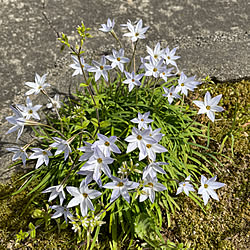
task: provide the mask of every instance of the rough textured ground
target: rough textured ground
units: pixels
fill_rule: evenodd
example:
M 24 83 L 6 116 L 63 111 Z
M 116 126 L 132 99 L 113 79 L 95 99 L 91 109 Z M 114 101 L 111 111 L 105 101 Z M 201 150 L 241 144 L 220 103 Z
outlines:
M 33 81 L 35 73 L 42 74 L 49 73 L 48 80 L 61 94 L 67 94 L 71 89 L 75 80 L 71 76 L 71 71 L 68 66 L 71 61 L 68 52 L 60 53 L 55 31 L 67 33 L 70 39 L 75 40 L 76 36 L 75 28 L 83 21 L 89 27 L 93 28 L 94 39 L 87 43 L 88 57 L 100 56 L 104 53 L 111 51 L 114 43 L 109 36 L 98 31 L 101 23 L 105 23 L 108 17 L 114 18 L 117 24 L 115 28 L 120 33 L 119 23 L 126 23 L 127 19 L 135 20 L 141 18 L 150 28 L 147 34 L 147 39 L 139 47 L 140 52 L 144 51 L 146 44 L 152 47 L 160 40 L 163 46 L 179 47 L 178 54 L 182 56 L 179 63 L 181 69 L 185 69 L 187 74 L 196 74 L 200 79 L 208 75 L 221 81 L 245 78 L 250 78 L 249 64 L 247 60 L 250 53 L 249 44 L 249 25 L 248 14 L 250 10 L 249 5 L 246 0 L 216 0 L 212 1 L 194 0 L 185 1 L 177 0 L 161 1 L 163 0 L 119 1 L 109 0 L 105 1 L 97 0 L 90 1 L 82 0 L 62 1 L 50 0 L 33 1 L 27 0 L 0 0 L 0 42 L 1 46 L 0 77 L 2 90 L 0 94 L 1 106 L 0 125 L 1 129 L 0 170 L 0 180 L 7 180 L 10 172 L 5 170 L 10 161 L 10 156 L 6 155 L 4 148 L 8 143 L 15 140 L 15 135 L 7 136 L 5 134 L 9 127 L 4 118 L 10 114 L 9 105 L 13 103 L 24 103 L 23 94 L 27 91 L 23 84 L 27 81 Z M 49 20 L 44 17 L 44 13 Z

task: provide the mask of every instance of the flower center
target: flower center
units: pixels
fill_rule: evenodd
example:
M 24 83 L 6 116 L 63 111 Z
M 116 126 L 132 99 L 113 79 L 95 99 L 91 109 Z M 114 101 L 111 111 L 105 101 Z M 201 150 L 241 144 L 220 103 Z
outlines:
M 31 114 L 34 112 L 31 110 L 29 110 L 28 113 Z
M 157 72 L 157 68 L 154 68 L 153 71 L 156 72 Z
M 181 85 L 183 88 L 184 84 L 184 83 L 182 83 Z
M 154 58 L 157 59 L 158 57 L 158 55 L 154 55 Z
M 123 182 L 119 182 L 117 185 L 119 187 L 120 187 L 124 186 Z
M 212 108 L 210 106 L 206 106 L 206 109 L 209 110 Z
M 132 79 L 132 83 L 133 82 L 136 80 Z
M 204 188 L 208 188 L 208 184 L 204 184 Z
M 103 70 L 105 68 L 102 66 L 100 66 L 100 69 Z
M 43 155 L 47 155 L 47 152 L 45 151 L 42 152 Z
M 84 193 L 82 194 L 84 198 L 87 198 L 88 196 L 88 194 L 86 193 Z
M 165 72 L 163 72 L 162 75 L 165 75 Z
M 167 56 L 167 59 L 170 60 L 171 59 L 170 56 Z
M 142 117 L 141 121 L 143 122 L 144 120 Z
M 42 89 L 42 86 L 39 85 L 38 89 Z
M 141 140 L 142 138 L 141 134 L 140 136 L 139 134 L 137 137 L 138 140 Z
M 99 164 L 102 163 L 103 159 L 102 161 L 102 158 L 98 158 L 97 161 Z
M 146 147 L 150 149 L 152 146 L 151 144 L 147 144 Z
M 153 186 L 153 183 L 149 182 L 148 185 L 149 187 L 153 188 L 154 184 Z
M 169 93 L 169 95 L 172 95 L 172 93 Z
M 110 146 L 110 144 L 107 140 L 104 144 L 106 146 Z
M 122 59 L 118 57 L 117 60 L 118 61 L 120 61 Z
M 135 32 L 135 36 L 139 36 L 139 35 L 138 31 L 136 34 Z
M 84 66 L 85 65 L 81 64 L 81 67 L 84 68 Z
M 184 186 L 186 186 L 185 182 L 183 185 Z

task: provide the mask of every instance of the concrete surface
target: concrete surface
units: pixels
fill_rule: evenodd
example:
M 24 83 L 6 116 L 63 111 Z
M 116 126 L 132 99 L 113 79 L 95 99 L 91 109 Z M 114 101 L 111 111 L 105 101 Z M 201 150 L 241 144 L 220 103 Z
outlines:
M 114 18 L 116 23 L 115 30 L 121 35 L 119 24 L 125 23 L 129 20 L 143 19 L 144 24 L 151 27 L 146 34 L 147 38 L 139 47 L 140 52 L 145 51 L 145 44 L 153 48 L 159 40 L 163 46 L 179 47 L 178 53 L 181 57 L 178 64 L 190 76 L 194 74 L 201 78 L 209 75 L 218 81 L 231 81 L 244 78 L 250 78 L 249 56 L 250 52 L 249 45 L 249 32 L 250 24 L 249 17 L 250 9 L 248 0 L 164 0 L 124 0 L 120 1 L 110 0 L 94 0 L 90 1 L 84 0 L 0 0 L 0 77 L 2 90 L 0 94 L 1 107 L 0 122 L 0 138 L 1 142 L 0 155 L 0 181 L 7 181 L 11 172 L 5 168 L 11 163 L 12 154 L 6 154 L 5 146 L 10 146 L 9 142 L 15 142 L 16 134 L 4 135 L 10 126 L 4 118 L 12 113 L 8 105 L 15 103 L 23 104 L 25 101 L 24 94 L 28 89 L 23 85 L 27 81 L 34 81 L 34 76 L 36 72 L 41 75 L 49 72 L 48 82 L 63 95 L 74 89 L 75 83 L 79 79 L 71 77 L 72 71 L 68 66 L 71 62 L 68 49 L 60 53 L 60 45 L 57 40 L 55 31 L 66 33 L 72 41 L 76 41 L 77 33 L 73 30 L 83 21 L 87 27 L 91 27 L 94 38 L 86 43 L 88 58 L 100 57 L 103 53 L 108 53 L 115 44 L 111 37 L 98 31 L 100 24 L 105 23 L 108 17 Z M 20 141 L 21 144 L 29 140 L 30 134 L 26 133 L 24 141 Z M 122 40 L 124 44 L 127 40 L 125 37 Z M 44 14 L 48 17 L 49 21 L 45 18 Z

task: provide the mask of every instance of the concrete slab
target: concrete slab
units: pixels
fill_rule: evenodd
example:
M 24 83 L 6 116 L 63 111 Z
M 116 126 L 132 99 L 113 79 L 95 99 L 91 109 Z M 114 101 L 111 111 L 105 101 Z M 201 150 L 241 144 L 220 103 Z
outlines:
M 119 24 L 126 23 L 128 18 L 133 21 L 141 18 L 145 24 L 150 27 L 147 33 L 147 39 L 139 45 L 139 50 L 142 54 L 146 45 L 153 47 L 159 40 L 163 46 L 179 47 L 178 53 L 181 57 L 178 65 L 189 75 L 195 74 L 201 78 L 209 75 L 219 81 L 223 81 L 250 78 L 249 53 L 249 29 L 250 25 L 249 18 L 250 9 L 248 0 L 170 0 L 166 1 L 160 0 L 124 0 L 120 1 L 110 0 L 105 1 L 97 0 L 43 0 L 39 1 L 21 0 L 0 0 L 0 53 L 1 57 L 0 66 L 0 76 L 2 88 L 0 95 L 1 106 L 0 125 L 1 129 L 0 170 L 0 180 L 8 179 L 9 171 L 6 172 L 6 167 L 11 161 L 11 155 L 6 153 L 4 147 L 15 140 L 15 135 L 8 136 L 4 134 L 10 127 L 4 118 L 11 113 L 9 105 L 13 103 L 25 103 L 24 93 L 28 90 L 23 84 L 27 81 L 33 81 L 35 73 L 42 74 L 49 73 L 48 80 L 60 93 L 68 94 L 69 89 L 74 89 L 76 79 L 71 78 L 72 71 L 68 66 L 70 62 L 69 52 L 60 53 L 55 32 L 42 13 L 45 13 L 52 25 L 57 31 L 67 33 L 70 39 L 75 40 L 77 36 L 75 29 L 82 21 L 88 26 L 92 28 L 93 39 L 86 43 L 89 58 L 99 57 L 104 53 L 109 52 L 115 45 L 114 41 L 107 35 L 98 31 L 101 23 L 105 23 L 108 17 L 115 19 L 116 23 L 115 29 L 121 34 Z M 126 43 L 126 38 L 123 38 L 122 42 Z

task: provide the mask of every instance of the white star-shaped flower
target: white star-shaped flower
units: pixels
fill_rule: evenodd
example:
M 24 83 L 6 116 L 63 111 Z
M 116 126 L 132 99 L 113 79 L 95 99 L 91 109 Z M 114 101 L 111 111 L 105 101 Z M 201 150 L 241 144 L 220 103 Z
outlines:
M 95 81 L 97 81 L 102 75 L 106 82 L 107 80 L 108 82 L 108 75 L 107 70 L 111 70 L 113 68 L 109 65 L 106 65 L 106 61 L 105 56 L 102 56 L 101 60 L 102 61 L 98 62 L 94 60 L 92 62 L 94 66 L 90 66 L 88 69 L 89 72 L 95 72 Z
M 86 184 L 84 179 L 81 183 L 79 188 L 77 188 L 72 186 L 68 186 L 66 187 L 67 191 L 75 198 L 72 198 L 67 206 L 67 208 L 70 208 L 76 206 L 80 204 L 80 208 L 82 216 L 85 217 L 87 214 L 89 209 L 93 211 L 94 211 L 94 207 L 91 201 L 91 199 L 94 199 L 100 196 L 102 193 L 96 190 L 90 189 L 89 189 L 87 184 Z
M 201 194 L 205 205 L 207 204 L 210 197 L 210 196 L 214 199 L 218 201 L 220 201 L 219 200 L 218 196 L 214 190 L 220 188 L 224 186 L 225 184 L 220 182 L 216 182 L 217 176 L 215 176 L 211 178 L 208 180 L 207 179 L 205 176 L 201 175 L 201 187 L 199 187 L 198 192 L 198 194 Z
M 130 32 L 124 34 L 123 36 L 131 37 L 132 42 L 136 42 L 139 39 L 145 39 L 145 37 L 144 33 L 146 33 L 146 31 L 147 31 L 149 27 L 144 27 L 143 29 L 142 25 L 143 27 L 143 21 L 140 19 L 134 27 L 129 20 L 127 23 L 127 27 Z
M 162 174 L 166 174 L 166 172 L 158 165 L 168 165 L 168 163 L 162 162 L 153 162 L 148 165 L 148 166 L 143 169 L 143 179 L 146 179 L 148 175 L 149 176 L 153 179 L 157 176 L 157 172 Z
M 184 192 L 187 196 L 189 195 L 189 191 L 195 191 L 195 189 L 194 189 L 192 184 L 190 182 L 190 176 L 191 178 L 190 174 L 185 180 L 184 182 L 180 182 L 179 185 L 179 187 L 178 187 L 176 195 L 181 194 L 179 193 Z
M 73 217 L 74 216 L 70 213 L 68 208 L 64 206 L 60 205 L 54 205 L 50 207 L 52 208 L 50 209 L 53 209 L 57 211 L 50 217 L 53 219 L 55 219 L 61 217 L 63 215 L 66 222 L 67 224 L 67 220 L 69 217 L 69 219 Z
M 165 51 L 163 48 L 161 51 L 160 47 L 160 43 L 158 42 L 155 47 L 153 51 L 150 47 L 146 46 L 147 47 L 147 51 L 149 55 L 150 56 L 147 56 L 144 58 L 149 60 L 150 58 L 151 57 L 157 60 L 159 60 L 165 56 Z
M 18 104 L 17 106 L 21 111 L 23 115 L 26 119 L 30 119 L 32 117 L 35 119 L 40 120 L 40 116 L 39 115 L 37 112 L 42 106 L 43 105 L 37 105 L 33 106 L 32 103 L 32 102 L 29 97 L 27 97 L 26 102 L 26 106 Z
M 97 145 L 94 149 L 94 153 L 92 157 L 86 162 L 80 170 L 83 171 L 92 171 L 93 173 L 93 178 L 97 183 L 100 182 L 101 173 L 103 172 L 109 177 L 111 177 L 111 172 L 108 166 L 108 164 L 112 164 L 114 160 L 115 159 L 113 159 L 109 157 L 105 157 L 105 156 L 98 146 Z
M 29 86 L 31 89 L 25 93 L 25 95 L 29 95 L 34 94 L 36 95 L 40 93 L 40 91 L 44 90 L 45 88 L 50 86 L 50 84 L 46 83 L 45 82 L 47 74 L 44 74 L 41 78 L 36 72 L 35 77 L 35 82 L 26 82 L 25 85 Z
M 188 90 L 193 91 L 195 90 L 193 89 L 197 87 L 197 85 L 202 84 L 199 82 L 194 80 L 195 78 L 195 76 L 191 77 L 188 78 L 182 71 L 180 77 L 178 80 L 178 85 L 176 87 L 176 93 L 180 92 L 181 90 L 181 94 L 188 95 Z
M 145 63 L 144 65 L 145 69 L 145 76 L 152 76 L 156 78 L 158 78 L 162 72 L 163 72 L 167 69 L 166 68 L 165 66 L 162 66 L 164 61 L 164 59 L 163 58 L 159 60 L 155 60 L 154 58 L 150 57 L 149 63 Z
M 144 181 L 143 186 L 143 190 L 142 188 L 141 194 L 139 198 L 139 201 L 142 202 L 149 198 L 152 203 L 154 203 L 155 197 L 155 191 L 160 192 L 158 191 L 163 191 L 167 189 L 163 184 L 159 183 L 158 182 L 157 178 L 151 178 L 149 175 Z
M 42 193 L 46 193 L 51 192 L 50 196 L 48 202 L 49 200 L 49 202 L 53 200 L 58 196 L 59 196 L 60 201 L 60 205 L 62 205 L 64 200 L 66 197 L 64 192 L 63 187 L 62 185 L 56 185 L 58 186 L 53 186 L 46 189 L 47 190 L 42 191 Z
M 108 157 L 111 155 L 111 151 L 112 152 L 120 154 L 121 152 L 119 148 L 115 144 L 115 140 L 116 142 L 117 138 L 116 136 L 112 136 L 109 138 L 106 136 L 99 133 L 97 135 L 99 140 L 94 143 L 93 146 L 94 147 L 98 146 L 107 158 Z
M 44 162 L 47 167 L 49 163 L 49 156 L 52 156 L 52 153 L 48 150 L 43 150 L 39 148 L 32 148 L 34 149 L 30 149 L 34 152 L 29 158 L 30 159 L 38 159 L 36 165 L 36 169 L 40 167 Z
M 51 102 L 46 105 L 48 109 L 52 108 L 52 110 L 55 110 L 55 108 L 60 109 L 62 105 L 62 101 L 61 103 L 59 99 L 59 94 L 55 94 L 54 98 L 50 98 L 50 100 Z
M 180 56 L 175 56 L 176 50 L 179 48 L 177 47 L 175 48 L 170 51 L 169 47 L 168 46 L 165 50 L 165 54 L 164 56 L 166 64 L 166 65 L 170 64 L 176 67 L 178 71 L 177 63 L 176 65 L 175 59 L 176 60 L 180 58 Z
M 145 129 L 142 131 L 134 127 L 132 129 L 132 135 L 128 136 L 125 140 L 125 141 L 129 142 L 126 153 L 128 153 L 136 149 L 137 148 L 139 148 L 140 152 L 139 157 L 141 159 L 145 158 L 144 157 L 146 153 L 147 155 L 146 144 L 153 144 L 158 142 L 150 136 L 150 129 Z
M 57 155 L 63 152 L 64 152 L 64 159 L 65 161 L 68 157 L 70 152 L 71 153 L 72 151 L 68 141 L 62 139 L 57 137 L 52 137 L 53 141 L 54 140 L 56 141 L 50 145 L 50 147 L 54 147 L 57 148 L 56 153 L 55 151 L 55 155 Z
M 107 32 L 111 32 L 113 30 L 115 23 L 113 18 L 113 20 L 112 22 L 110 18 L 108 18 L 107 23 L 108 24 L 101 24 L 102 28 L 99 28 L 100 31 Z
M 145 114 L 141 114 L 139 111 L 138 116 L 138 118 L 135 118 L 131 120 L 131 122 L 136 123 L 138 123 L 138 128 L 140 129 L 145 128 L 143 129 L 147 129 L 147 124 L 153 122 L 153 120 L 148 118 L 150 114 L 150 112 L 146 112 Z
M 86 63 L 85 62 L 83 57 L 80 57 L 80 62 L 79 64 L 79 60 L 77 56 L 71 55 L 73 56 L 71 56 L 74 62 L 75 63 L 68 65 L 75 70 L 73 74 L 71 75 L 74 76 L 75 76 L 79 74 L 82 75 L 82 73 L 83 75 L 82 70 L 87 70 L 90 66 Z
M 22 147 L 12 146 L 14 147 L 8 148 L 5 149 L 7 150 L 14 153 L 13 158 L 12 156 L 12 161 L 14 161 L 20 158 L 21 158 L 24 166 L 25 166 L 26 162 L 26 160 L 28 157 L 27 152 L 26 154 L 26 149 L 25 149 Z
M 172 85 L 170 89 L 169 89 L 165 87 L 163 87 L 163 89 L 165 93 L 165 94 L 162 95 L 166 97 L 168 98 L 169 105 L 170 104 L 173 102 L 174 98 L 181 98 L 181 96 L 176 93 L 176 88 L 173 86 Z
M 112 49 L 113 55 L 109 55 L 105 57 L 110 61 L 111 61 L 111 67 L 114 68 L 115 68 L 117 65 L 121 72 L 125 71 L 124 70 L 124 64 L 129 62 L 130 61 L 129 58 L 124 57 L 124 49 L 122 48 L 117 52 L 116 50 Z
M 204 98 L 204 102 L 200 101 L 193 101 L 193 103 L 197 105 L 200 109 L 199 108 L 198 114 L 202 114 L 206 113 L 209 119 L 213 122 L 214 122 L 215 118 L 215 112 L 220 112 L 224 111 L 224 108 L 217 106 L 222 96 L 222 94 L 219 95 L 213 98 L 211 98 L 211 96 L 209 92 L 207 91 Z
M 24 129 L 25 122 L 26 120 L 22 113 L 17 109 L 12 106 L 10 106 L 13 112 L 14 112 L 14 116 L 12 116 L 6 117 L 6 120 L 10 123 L 14 125 L 14 126 L 9 129 L 6 134 L 12 133 L 13 132 L 17 130 L 18 130 L 18 133 L 17 140 L 19 139 Z
M 129 92 L 131 92 L 135 85 L 136 86 L 140 86 L 141 84 L 140 80 L 144 75 L 145 74 L 140 74 L 136 75 L 135 72 L 130 73 L 125 71 L 124 70 L 127 79 L 123 81 L 123 83 L 128 84 L 129 84 Z
M 110 182 L 104 185 L 103 187 L 109 189 L 113 189 L 112 195 L 111 196 L 110 203 L 111 203 L 117 199 L 120 195 L 129 203 L 130 203 L 130 197 L 128 191 L 136 188 L 139 186 L 139 183 L 134 182 L 127 179 L 121 179 L 117 177 L 112 176 L 112 178 L 113 182 Z

